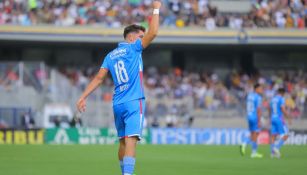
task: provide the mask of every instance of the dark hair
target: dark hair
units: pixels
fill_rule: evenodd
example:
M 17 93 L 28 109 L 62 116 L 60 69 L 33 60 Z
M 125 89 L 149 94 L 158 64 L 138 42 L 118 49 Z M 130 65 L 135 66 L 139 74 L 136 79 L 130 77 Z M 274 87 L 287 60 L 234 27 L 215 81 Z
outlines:
M 125 27 L 123 35 L 125 39 L 126 37 L 129 33 L 136 32 L 136 33 L 140 31 L 140 30 L 144 32 L 147 30 L 142 26 L 134 24 L 130 25 L 126 27 Z
M 279 94 L 284 94 L 286 92 L 285 88 L 279 88 L 278 91 Z
M 256 89 L 261 86 L 259 83 L 257 83 L 254 85 L 254 89 Z

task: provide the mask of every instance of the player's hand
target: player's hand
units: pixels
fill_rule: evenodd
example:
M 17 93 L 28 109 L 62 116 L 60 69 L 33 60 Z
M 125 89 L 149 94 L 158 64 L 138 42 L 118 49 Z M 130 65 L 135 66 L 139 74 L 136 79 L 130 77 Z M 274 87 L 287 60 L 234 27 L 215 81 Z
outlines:
M 153 8 L 156 9 L 160 9 L 161 6 L 161 2 L 157 0 L 154 0 L 153 3 Z
M 77 103 L 76 105 L 79 112 L 85 112 L 86 108 L 86 100 L 84 98 L 80 98 Z

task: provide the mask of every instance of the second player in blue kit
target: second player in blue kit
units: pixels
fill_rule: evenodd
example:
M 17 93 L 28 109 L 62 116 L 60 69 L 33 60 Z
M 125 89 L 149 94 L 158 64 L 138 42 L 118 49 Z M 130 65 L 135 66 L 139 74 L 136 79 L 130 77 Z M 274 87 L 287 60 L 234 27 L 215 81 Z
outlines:
M 289 123 L 291 123 L 288 113 L 286 109 L 284 94 L 285 94 L 285 90 L 284 88 L 280 88 L 277 93 L 271 100 L 269 110 L 271 118 L 271 157 L 275 157 L 279 158 L 281 157 L 280 148 L 281 148 L 288 137 L 288 128 L 286 124 L 284 116 L 285 117 L 289 118 Z

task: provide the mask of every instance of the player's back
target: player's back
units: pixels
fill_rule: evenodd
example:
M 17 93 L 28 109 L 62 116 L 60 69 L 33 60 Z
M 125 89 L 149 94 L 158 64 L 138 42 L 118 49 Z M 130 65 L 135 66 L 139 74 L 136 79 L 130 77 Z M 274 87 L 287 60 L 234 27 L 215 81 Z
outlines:
M 258 108 L 261 104 L 261 96 L 258 94 L 254 92 L 250 92 L 247 96 L 246 106 L 247 114 L 248 117 L 257 117 L 257 110 Z
M 272 120 L 277 119 L 282 119 L 282 107 L 285 103 L 285 101 L 283 97 L 279 95 L 274 96 L 271 100 L 270 105 L 271 116 Z
M 114 105 L 123 103 L 129 101 L 144 98 L 144 93 L 142 81 L 143 73 L 142 53 L 142 49 L 141 40 L 138 40 L 134 43 L 119 43 L 118 47 L 109 53 L 106 57 L 102 66 L 102 67 L 107 68 L 110 72 L 112 76 L 115 88 L 114 90 L 113 101 Z

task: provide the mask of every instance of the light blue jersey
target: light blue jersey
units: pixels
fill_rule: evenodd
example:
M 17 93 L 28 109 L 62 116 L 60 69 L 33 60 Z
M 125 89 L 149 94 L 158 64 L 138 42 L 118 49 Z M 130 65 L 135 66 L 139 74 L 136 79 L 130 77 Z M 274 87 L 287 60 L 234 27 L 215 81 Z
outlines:
M 283 116 L 282 107 L 285 106 L 285 101 L 284 97 L 280 96 L 281 95 L 277 95 L 272 98 L 270 103 L 271 119 L 271 134 L 274 135 L 278 134 L 281 135 L 288 133 L 288 129 L 284 121 Z
M 250 92 L 247 97 L 246 108 L 247 112 L 247 116 L 249 128 L 250 131 L 255 132 L 259 132 L 260 130 L 260 128 L 258 126 L 258 116 L 257 111 L 259 107 L 260 109 L 262 102 L 262 97 L 258 94 L 254 92 Z
M 145 99 L 144 94 L 142 78 L 143 78 L 143 71 L 142 52 L 143 48 L 140 38 L 134 43 L 128 43 L 124 42 L 119 44 L 117 48 L 110 52 L 105 58 L 101 68 L 105 68 L 109 70 L 112 76 L 115 87 L 113 98 L 113 105 L 115 105 L 139 99 Z
M 115 126 L 117 130 L 118 136 L 120 138 L 136 136 L 141 140 L 144 119 L 145 103 L 143 84 L 142 80 L 143 76 L 143 71 L 142 52 L 143 48 L 140 38 L 133 43 L 128 43 L 124 42 L 119 44 L 117 48 L 110 52 L 105 58 L 103 63 L 101 67 L 109 70 L 112 76 L 115 87 L 114 91 L 113 100 L 113 107 Z
M 285 100 L 282 96 L 278 95 L 274 96 L 271 100 L 270 104 L 271 116 L 272 120 L 277 119 L 283 120 L 283 117 L 282 108 L 285 104 Z
M 248 117 L 252 117 L 257 118 L 257 110 L 260 106 L 261 108 L 262 101 L 262 97 L 258 94 L 254 92 L 252 92 L 248 94 L 247 99 L 247 106 L 246 104 L 247 115 Z

